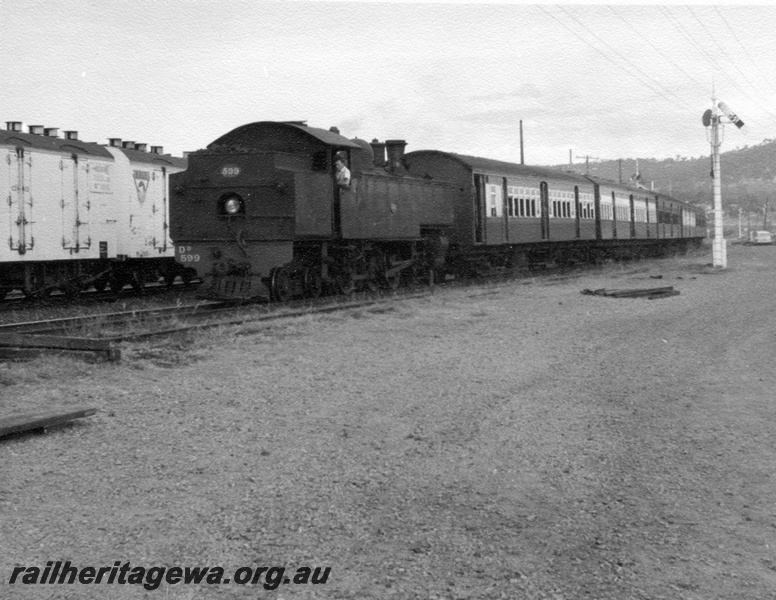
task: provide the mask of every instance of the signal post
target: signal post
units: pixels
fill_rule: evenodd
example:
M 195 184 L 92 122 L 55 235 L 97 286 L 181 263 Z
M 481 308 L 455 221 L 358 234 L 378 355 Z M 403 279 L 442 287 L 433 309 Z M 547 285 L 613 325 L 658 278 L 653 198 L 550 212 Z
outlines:
M 734 124 L 739 128 L 743 127 L 744 123 L 724 102 L 717 103 L 714 94 L 712 100 L 712 109 L 706 111 L 703 116 L 702 121 L 705 127 L 711 126 L 710 142 L 712 151 L 712 170 L 715 226 L 714 228 L 715 234 L 713 242 L 713 267 L 727 268 L 726 247 L 723 228 L 723 212 L 721 198 L 721 180 L 719 148 L 721 144 L 719 129 L 721 118 L 718 113 L 719 108 L 730 120 Z

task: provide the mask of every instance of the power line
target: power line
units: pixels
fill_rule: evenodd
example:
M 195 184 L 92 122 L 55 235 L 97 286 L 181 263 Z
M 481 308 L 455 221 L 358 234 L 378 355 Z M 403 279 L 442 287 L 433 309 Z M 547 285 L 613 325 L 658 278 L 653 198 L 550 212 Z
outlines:
M 717 49 L 725 56 L 728 58 L 733 66 L 741 75 L 747 83 L 751 86 L 753 90 L 758 91 L 757 87 L 752 83 L 743 71 L 739 68 L 737 64 L 727 52 L 723 46 L 717 44 Z M 691 6 L 687 6 L 687 8 L 699 24 L 711 39 L 713 37 L 706 27 L 693 10 Z
M 645 36 L 624 17 L 616 10 L 614 6 L 607 6 L 613 12 L 633 31 L 640 37 L 654 50 L 659 54 L 670 64 L 675 67 L 680 71 L 697 86 L 701 88 L 704 87 L 704 84 L 699 83 L 693 76 L 685 71 L 679 64 L 674 62 L 669 58 Z
M 550 12 L 543 5 L 537 5 L 540 9 L 583 42 L 601 55 L 618 68 L 625 71 L 655 93 L 668 101 L 673 101 L 657 89 L 634 74 L 634 70 L 642 74 L 642 75 L 667 91 L 681 102 L 687 106 L 693 108 L 688 102 L 649 76 L 644 74 L 641 70 L 625 58 L 621 53 L 604 42 L 600 38 L 581 23 L 574 17 L 566 12 L 561 6 L 557 7 L 579 24 L 594 37 L 600 42 L 609 48 L 623 60 L 633 68 L 633 71 L 626 69 L 619 64 L 607 54 L 592 44 L 584 37 L 580 35 L 571 27 L 567 25 Z
M 726 19 L 717 6 L 713 7 L 732 36 L 747 56 L 749 60 L 757 69 L 764 81 L 771 83 L 769 79 L 759 67 L 759 63 L 752 58 L 747 49 L 742 43 Z

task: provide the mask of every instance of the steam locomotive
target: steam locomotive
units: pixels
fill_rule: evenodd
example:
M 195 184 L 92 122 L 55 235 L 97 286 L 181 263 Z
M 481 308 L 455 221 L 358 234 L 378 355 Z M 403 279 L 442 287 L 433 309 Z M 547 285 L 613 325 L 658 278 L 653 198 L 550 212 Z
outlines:
M 205 149 L 189 154 L 188 170 L 171 175 L 170 223 L 177 261 L 203 278 L 202 296 L 221 299 L 258 299 L 284 301 L 295 296 L 315 297 L 327 290 L 344 293 L 360 288 L 397 287 L 403 279 L 475 272 L 499 267 L 518 268 L 541 260 L 569 261 L 613 257 L 654 255 L 698 245 L 707 234 L 703 210 L 652 191 L 591 179 L 577 174 L 434 150 L 404 153 L 405 140 L 367 141 L 343 137 L 335 128 L 328 130 L 311 127 L 302 122 L 264 122 L 243 125 L 218 138 Z M 344 188 L 337 185 L 334 158 L 345 155 L 351 168 L 351 184 Z
M 0 133 L 0 223 L 6 237 L 0 245 L 0 299 L 15 289 L 33 297 L 45 297 L 56 289 L 72 295 L 89 286 L 118 291 L 128 284 L 138 287 L 146 281 L 163 277 L 169 281 L 178 275 L 188 277 L 193 274 L 175 261 L 168 229 L 168 181 L 170 174 L 186 169 L 186 160 L 163 154 L 161 147 L 152 147 L 149 153 L 145 145 L 113 138 L 107 146 L 79 140 L 77 131 L 66 131 L 61 138 L 57 129 L 33 125 L 24 133 L 20 122 L 10 121 Z

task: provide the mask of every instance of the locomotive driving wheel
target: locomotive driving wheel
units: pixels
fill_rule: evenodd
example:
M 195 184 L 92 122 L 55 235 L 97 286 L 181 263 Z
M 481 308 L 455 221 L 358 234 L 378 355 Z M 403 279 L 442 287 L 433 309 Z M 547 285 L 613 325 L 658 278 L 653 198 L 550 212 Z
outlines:
M 320 269 L 316 267 L 304 269 L 304 291 L 306 296 L 314 299 L 320 297 L 323 291 L 323 281 L 320 273 Z
M 388 289 L 392 290 L 396 290 L 400 285 L 402 277 L 402 271 L 398 270 L 394 272 L 391 271 L 392 267 L 390 257 L 386 256 L 383 265 L 382 279 Z
M 276 267 L 271 271 L 270 278 L 270 284 L 271 300 L 278 302 L 286 302 L 291 299 L 292 293 L 292 288 L 290 278 L 287 271 L 281 267 Z
M 335 272 L 333 276 L 333 280 L 335 288 L 335 293 L 346 295 L 354 294 L 356 287 L 352 271 L 346 267 L 342 267 Z

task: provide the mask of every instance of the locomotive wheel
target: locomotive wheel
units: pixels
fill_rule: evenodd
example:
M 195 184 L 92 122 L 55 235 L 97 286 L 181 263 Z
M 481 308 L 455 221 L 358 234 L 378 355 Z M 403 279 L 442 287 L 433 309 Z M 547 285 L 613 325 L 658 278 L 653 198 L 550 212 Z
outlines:
M 194 278 L 196 274 L 196 270 L 192 268 L 184 268 L 180 275 L 184 285 L 189 285 Z
M 383 273 L 382 278 L 387 288 L 391 290 L 396 290 L 400 285 L 402 277 L 402 271 L 399 271 L 390 275 L 388 273 L 390 266 L 390 261 L 386 260 L 385 267 Z
M 375 292 L 380 288 L 379 280 L 381 275 L 383 260 L 382 254 L 378 251 L 374 251 L 367 256 L 364 265 L 364 279 L 359 282 L 364 290 L 370 292 Z
M 343 270 L 339 271 L 334 275 L 333 279 L 335 286 L 335 292 L 345 295 L 349 295 L 355 293 L 355 284 L 352 272 L 344 268 Z
M 272 270 L 270 277 L 270 288 L 272 300 L 278 302 L 286 302 L 291 299 L 292 293 L 292 288 L 290 279 L 287 271 L 281 267 L 277 267 Z
M 310 298 L 317 298 L 321 296 L 323 291 L 323 281 L 319 269 L 315 268 L 310 269 L 306 269 L 304 273 L 304 288 L 306 296 Z

